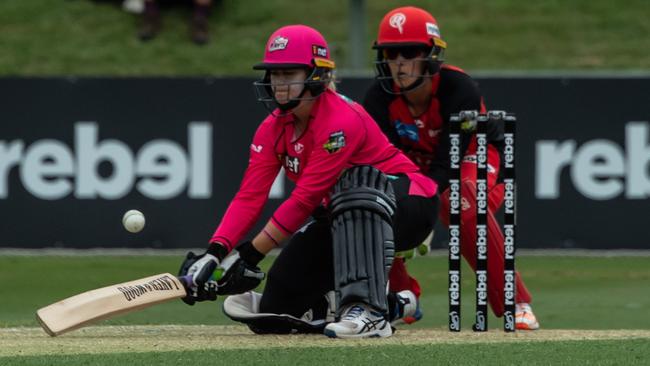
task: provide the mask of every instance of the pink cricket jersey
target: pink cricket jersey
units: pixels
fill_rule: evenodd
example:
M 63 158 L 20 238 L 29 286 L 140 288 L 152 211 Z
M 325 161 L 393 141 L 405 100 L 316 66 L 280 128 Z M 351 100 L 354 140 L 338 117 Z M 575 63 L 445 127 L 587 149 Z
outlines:
M 231 250 L 248 232 L 258 219 L 267 200 L 270 189 L 280 169 L 284 167 L 288 178 L 295 182 L 295 187 L 291 194 L 274 213 L 271 219 L 275 226 L 287 234 L 292 234 L 304 223 L 318 205 L 329 198 L 329 193 L 344 170 L 354 165 L 371 165 L 387 174 L 406 174 L 412 181 L 409 194 L 431 197 L 437 193 L 437 184 L 419 172 L 418 167 L 389 142 L 376 123 L 359 104 L 331 90 L 328 90 L 319 96 L 313 106 L 311 116 L 306 128 L 300 136 L 294 136 L 293 116 L 268 116 L 257 129 L 250 148 L 249 163 L 239 190 L 232 201 L 211 240 L 223 243 Z

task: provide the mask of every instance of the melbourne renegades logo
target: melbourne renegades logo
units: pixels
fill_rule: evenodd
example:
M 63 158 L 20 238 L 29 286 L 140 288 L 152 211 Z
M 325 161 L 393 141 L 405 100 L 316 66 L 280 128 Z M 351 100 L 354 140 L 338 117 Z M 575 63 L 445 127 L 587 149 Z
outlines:
M 403 25 L 406 21 L 406 16 L 402 13 L 395 13 L 390 17 L 389 21 L 389 25 L 394 28 L 398 30 L 400 34 L 403 34 Z

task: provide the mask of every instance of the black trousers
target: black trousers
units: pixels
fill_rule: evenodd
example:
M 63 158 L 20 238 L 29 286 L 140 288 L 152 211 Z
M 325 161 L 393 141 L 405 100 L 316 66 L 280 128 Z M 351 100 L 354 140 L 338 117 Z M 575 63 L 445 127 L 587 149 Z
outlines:
M 313 220 L 295 233 L 276 259 L 269 271 L 266 284 L 260 304 L 260 312 L 287 314 L 300 317 L 311 308 L 314 313 L 314 319 L 324 319 L 328 307 L 325 294 L 334 289 L 334 270 L 331 225 L 326 215 L 315 214 Z M 438 197 L 427 198 L 420 196 L 412 196 L 408 194 L 411 181 L 405 176 L 401 176 L 391 181 L 395 193 L 397 209 L 394 218 L 394 229 L 396 252 L 413 248 L 422 243 L 434 227 L 438 212 Z

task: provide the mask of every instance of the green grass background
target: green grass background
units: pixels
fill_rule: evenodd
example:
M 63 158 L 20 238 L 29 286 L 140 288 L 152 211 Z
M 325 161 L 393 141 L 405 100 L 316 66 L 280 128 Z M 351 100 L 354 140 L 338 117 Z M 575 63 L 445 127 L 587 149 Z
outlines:
M 203 48 L 189 42 L 188 29 L 189 7 L 180 6 L 163 9 L 163 32 L 153 42 L 143 43 L 136 39 L 137 16 L 123 12 L 118 6 L 121 1 L 59 0 L 2 0 L 0 4 L 0 75 L 252 75 L 251 66 L 261 58 L 265 41 L 272 31 L 285 24 L 303 23 L 320 29 L 330 43 L 333 56 L 344 71 L 348 67 L 349 37 L 349 0 L 265 0 L 222 0 L 210 19 L 212 42 Z M 449 44 L 447 60 L 470 71 L 489 70 L 650 70 L 650 23 L 648 19 L 650 4 L 647 0 L 548 0 L 530 1 L 508 0 L 428 0 L 382 0 L 366 2 L 367 71 L 371 71 L 372 45 L 381 18 L 390 9 L 407 3 L 425 8 L 437 17 L 444 38 Z
M 518 258 L 518 266 L 534 299 L 534 309 L 544 329 L 650 329 L 650 257 L 545 257 L 531 256 Z M 0 283 L 4 284 L 0 303 L 0 327 L 19 326 L 37 326 L 34 316 L 35 309 L 69 296 L 88 290 L 168 271 L 174 274 L 182 259 L 171 256 L 87 257 L 64 257 L 48 256 L 38 257 L 0 256 Z M 425 316 L 422 320 L 412 327 L 446 327 L 447 297 L 447 260 L 443 257 L 418 257 L 408 262 L 409 271 L 419 280 L 423 288 L 422 304 Z M 221 298 L 216 302 L 200 303 L 191 308 L 179 301 L 154 307 L 107 322 L 113 324 L 232 324 L 221 312 Z M 463 327 L 469 329 L 472 320 L 474 303 L 474 276 L 467 266 L 463 269 Z M 489 319 L 491 328 L 501 328 L 502 321 L 493 317 Z M 266 268 L 273 258 L 266 258 L 262 265 Z
M 626 341 L 574 341 L 508 344 L 485 344 L 386 346 L 360 349 L 351 347 L 341 348 L 301 348 L 241 350 L 207 350 L 199 352 L 176 352 L 130 353 L 99 355 L 77 355 L 14 357 L 0 358 L 0 362 L 5 361 L 7 365 L 17 366 L 22 365 L 173 365 L 381 365 L 517 365 L 647 365 L 650 347 L 646 338 Z
M 646 339 L 627 340 L 555 341 L 508 344 L 434 344 L 422 346 L 401 346 L 320 348 L 316 347 L 243 350 L 207 350 L 199 352 L 160 352 L 77 355 L 0 357 L 1 365 L 113 365 L 117 364 L 146 365 L 152 364 L 163 365 L 191 364 L 195 365 L 270 364 L 316 364 L 367 365 L 385 362 L 409 365 L 433 364 L 538 365 L 644 365 L 650 357 L 650 342 Z M 534 309 L 544 329 L 650 329 L 650 257 L 558 257 L 519 256 L 518 265 L 534 298 Z M 167 271 L 174 273 L 182 258 L 171 256 L 134 256 L 114 257 L 0 256 L 0 282 L 3 286 L 0 302 L 0 327 L 37 326 L 34 315 L 36 309 L 80 292 Z M 425 318 L 409 327 L 416 328 L 445 327 L 447 306 L 446 257 L 416 257 L 408 262 L 409 271 L 419 279 L 423 287 L 422 304 Z M 107 321 L 101 324 L 234 324 L 221 313 L 222 298 L 215 302 L 201 303 L 191 308 L 179 301 L 163 304 L 132 314 Z M 469 332 L 473 310 L 474 277 L 465 265 L 463 281 L 463 330 Z M 502 326 L 501 319 L 490 317 L 491 331 Z M 261 263 L 267 269 L 273 258 L 269 257 Z

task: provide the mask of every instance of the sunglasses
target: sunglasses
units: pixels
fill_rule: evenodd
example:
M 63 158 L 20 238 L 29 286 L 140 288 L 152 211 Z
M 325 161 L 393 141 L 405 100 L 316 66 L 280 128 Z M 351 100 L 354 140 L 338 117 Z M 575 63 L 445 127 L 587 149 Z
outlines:
M 383 50 L 383 54 L 385 59 L 389 60 L 393 60 L 397 59 L 400 53 L 404 59 L 410 60 L 424 55 L 426 51 L 424 49 L 416 47 L 406 47 L 404 48 L 388 48 Z

